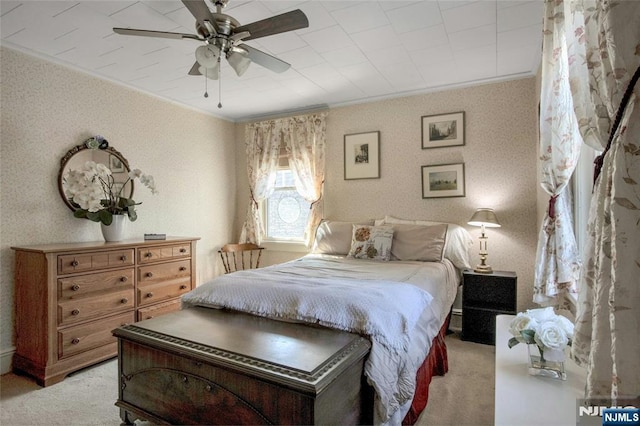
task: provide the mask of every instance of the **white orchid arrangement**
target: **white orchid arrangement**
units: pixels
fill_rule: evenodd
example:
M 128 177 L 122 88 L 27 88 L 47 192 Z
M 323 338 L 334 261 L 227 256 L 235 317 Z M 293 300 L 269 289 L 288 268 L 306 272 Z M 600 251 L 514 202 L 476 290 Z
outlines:
M 514 337 L 508 341 L 509 349 L 519 343 L 534 344 L 538 347 L 542 361 L 564 361 L 565 357 L 564 351 L 567 346 L 571 345 L 574 334 L 574 325 L 569 319 L 561 315 L 555 314 L 554 310 L 551 306 L 546 308 L 532 309 L 525 312 L 518 313 L 516 317 L 510 323 L 509 331 Z
M 65 194 L 74 206 L 78 207 L 73 216 L 79 218 L 85 218 L 95 222 L 100 222 L 106 225 L 111 225 L 114 215 L 127 215 L 132 222 L 138 218 L 134 207 L 142 203 L 136 203 L 133 199 L 123 196 L 123 190 L 129 182 L 139 178 L 141 183 L 150 189 L 153 195 L 157 193 L 153 176 L 144 174 L 138 169 L 131 170 L 127 176 L 127 180 L 123 183 L 116 183 L 111 170 L 105 164 L 87 161 L 82 168 L 75 170 L 69 170 L 64 177 Z

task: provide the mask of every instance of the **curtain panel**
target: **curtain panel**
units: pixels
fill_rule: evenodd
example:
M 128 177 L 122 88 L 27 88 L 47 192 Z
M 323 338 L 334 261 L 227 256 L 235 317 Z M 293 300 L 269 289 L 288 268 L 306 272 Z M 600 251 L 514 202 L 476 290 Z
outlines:
M 259 209 L 259 203 L 266 199 L 274 192 L 281 139 L 280 130 L 281 124 L 272 120 L 248 124 L 245 133 L 245 146 L 247 161 L 247 170 L 250 189 L 250 197 L 247 209 L 246 220 L 243 226 L 239 242 L 249 242 L 260 244 L 264 235 L 264 231 Z
M 297 191 L 305 200 L 311 203 L 311 210 L 304 234 L 305 245 L 310 246 L 315 235 L 315 230 L 322 218 L 322 201 L 325 172 L 326 118 L 326 113 L 311 115 L 288 118 L 286 130 L 283 135 L 290 168 L 293 174 Z
M 640 220 L 640 88 L 636 85 L 603 163 L 602 172 L 595 183 L 590 210 L 584 268 L 581 275 L 572 357 L 580 364 L 587 367 L 586 398 L 596 400 L 636 398 L 640 396 L 640 342 L 637 329 L 640 324 Z M 625 91 L 640 62 L 640 2 L 633 1 L 561 0 L 545 0 L 545 39 L 549 30 L 566 37 L 569 84 L 579 130 L 584 142 L 601 150 L 607 145 L 607 139 Z
M 582 140 L 578 129 L 571 89 L 569 56 L 576 41 L 572 35 L 565 32 L 565 7 L 569 4 L 552 1 L 545 1 L 540 112 L 540 142 L 541 186 L 550 197 L 548 206 L 539 235 L 535 267 L 534 290 L 533 301 L 539 305 L 566 308 L 568 304 L 566 298 L 567 292 L 577 294 L 577 287 L 581 265 L 573 228 L 573 222 L 568 184 L 578 162 Z

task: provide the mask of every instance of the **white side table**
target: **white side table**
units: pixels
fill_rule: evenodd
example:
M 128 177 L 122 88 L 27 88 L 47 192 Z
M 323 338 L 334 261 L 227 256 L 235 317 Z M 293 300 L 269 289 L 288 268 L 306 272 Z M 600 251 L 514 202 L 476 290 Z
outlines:
M 512 337 L 508 330 L 509 324 L 514 317 L 513 315 L 497 315 L 496 320 L 495 392 L 495 425 L 515 426 L 520 425 L 576 425 L 576 400 L 584 397 L 584 388 L 586 381 L 586 370 L 578 366 L 570 359 L 565 360 L 565 368 L 567 375 L 567 381 L 555 379 L 528 375 L 528 354 L 526 345 L 519 344 L 510 349 L 507 342 Z

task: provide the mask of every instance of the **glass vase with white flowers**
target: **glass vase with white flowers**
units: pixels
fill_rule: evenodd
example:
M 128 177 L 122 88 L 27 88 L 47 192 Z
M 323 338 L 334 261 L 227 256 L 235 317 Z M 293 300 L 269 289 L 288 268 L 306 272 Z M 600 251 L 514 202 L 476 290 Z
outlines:
M 131 170 L 127 175 L 127 179 L 123 182 L 116 182 L 111 169 L 104 164 L 91 161 L 87 161 L 80 169 L 67 171 L 64 178 L 65 195 L 77 209 L 74 213 L 74 217 L 87 219 L 107 225 L 111 225 L 114 215 L 127 215 L 130 221 L 135 221 L 137 217 L 135 206 L 141 204 L 123 195 L 123 190 L 127 184 L 137 179 L 145 186 L 151 190 L 152 194 L 157 194 L 153 176 L 144 174 L 138 169 Z
M 530 362 L 529 367 L 530 374 L 537 375 L 546 375 L 566 380 L 566 374 L 564 370 L 565 352 L 566 348 L 571 345 L 574 333 L 574 324 L 564 316 L 556 314 L 551 306 L 546 308 L 532 309 L 520 313 L 510 322 L 509 331 L 513 336 L 508 343 L 510 349 L 519 343 L 524 343 L 528 345 Z M 535 345 L 540 356 L 531 353 L 530 348 Z

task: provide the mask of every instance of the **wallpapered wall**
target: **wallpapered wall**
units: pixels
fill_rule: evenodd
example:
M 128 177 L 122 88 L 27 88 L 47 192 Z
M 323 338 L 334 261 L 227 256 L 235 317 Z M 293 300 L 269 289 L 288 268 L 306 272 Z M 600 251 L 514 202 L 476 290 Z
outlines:
M 0 257 L 1 261 L 0 344 L 3 372 L 13 346 L 13 268 L 14 255 L 11 246 L 63 242 L 96 241 L 102 240 L 99 224 L 75 218 L 61 199 L 56 186 L 60 159 L 67 151 L 95 134 L 101 134 L 129 160 L 130 166 L 154 176 L 160 194 L 154 195 L 139 183 L 136 187 L 135 200 L 143 203 L 137 207 L 138 221 L 127 224 L 127 237 L 141 237 L 146 231 L 173 235 L 201 237 L 197 251 L 197 277 L 198 283 L 214 275 L 217 262 L 217 248 L 230 239 L 235 213 L 235 180 L 228 178 L 235 174 L 234 124 L 217 118 L 174 105 L 109 82 L 3 47 L 1 51 L 2 104 Z
M 235 124 L 187 109 L 22 53 L 0 46 L 2 89 L 2 131 L 0 181 L 0 296 L 0 357 L 3 373 L 13 344 L 13 253 L 10 246 L 46 243 L 102 240 L 98 223 L 75 219 L 59 197 L 56 183 L 60 157 L 95 133 L 105 136 L 129 161 L 131 166 L 154 175 L 160 194 L 153 197 L 145 187 L 137 186 L 135 199 L 144 203 L 138 208 L 139 220 L 128 225 L 127 236 L 134 237 L 150 232 L 202 237 L 197 251 L 198 284 L 217 273 L 217 248 L 227 242 L 237 240 L 246 211 L 248 197 L 243 122 Z M 496 269 L 518 272 L 518 308 L 530 307 L 537 233 L 536 216 L 536 80 L 532 78 L 331 109 L 327 121 L 328 138 L 324 217 L 342 220 L 380 218 L 387 214 L 405 218 L 431 219 L 463 224 L 477 240 L 472 251 L 472 264 L 476 265 L 478 229 L 465 224 L 477 207 L 494 207 L 503 228 L 489 230 L 489 263 Z M 378 130 L 381 135 L 381 178 L 344 181 L 343 170 L 343 135 Z M 420 166 L 425 165 L 465 162 L 467 195 L 463 198 L 421 199 Z M 421 150 L 421 115 L 466 111 L 466 146 Z M 266 259 L 270 263 L 287 260 L 302 254 L 270 251 Z
M 476 241 L 472 249 L 472 267 L 479 263 L 477 238 L 480 234 L 480 228 L 465 225 L 477 207 L 493 207 L 503 227 L 488 229 L 489 243 L 489 264 L 496 270 L 515 271 L 518 275 L 518 309 L 531 307 L 534 265 L 537 239 L 537 187 L 536 174 L 537 140 L 536 84 L 535 77 L 511 81 L 331 109 L 327 119 L 327 141 L 324 216 L 331 219 L 356 221 L 393 215 L 402 218 L 433 220 L 457 223 L 466 226 Z M 344 180 L 344 134 L 380 131 L 380 179 Z M 467 143 L 463 146 L 421 149 L 421 116 L 453 112 L 465 111 Z M 465 163 L 466 181 L 466 196 L 458 198 L 421 199 L 421 165 Z M 236 220 L 236 237 L 244 219 L 248 199 L 245 154 L 238 152 L 238 216 Z M 271 263 L 289 259 L 301 254 L 270 251 L 266 258 Z M 236 135 L 238 147 L 244 143 L 244 124 L 238 124 Z

